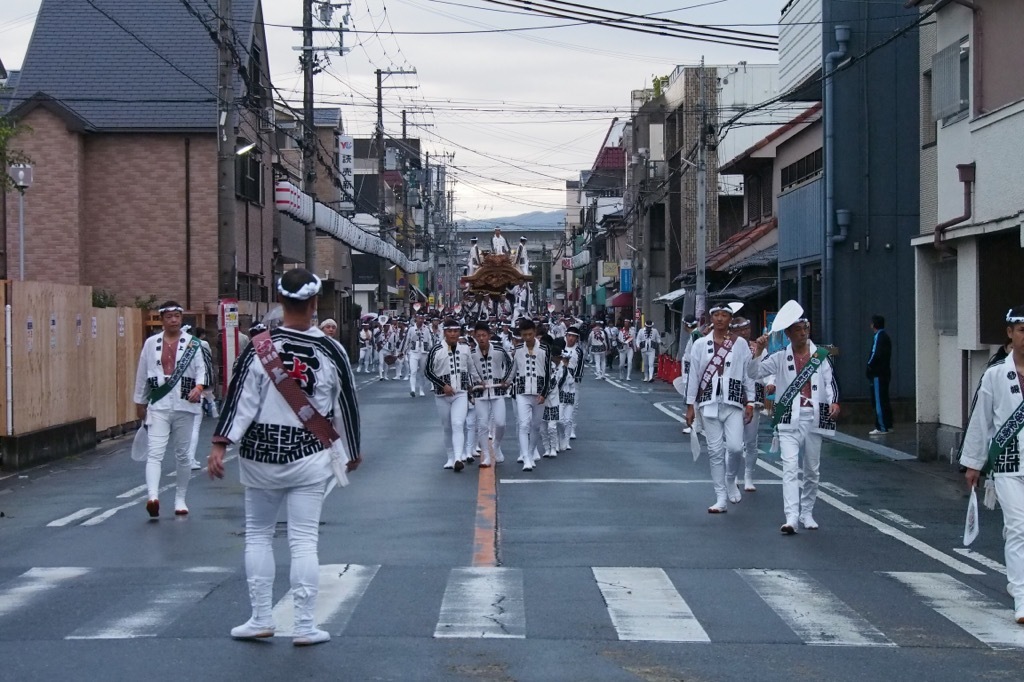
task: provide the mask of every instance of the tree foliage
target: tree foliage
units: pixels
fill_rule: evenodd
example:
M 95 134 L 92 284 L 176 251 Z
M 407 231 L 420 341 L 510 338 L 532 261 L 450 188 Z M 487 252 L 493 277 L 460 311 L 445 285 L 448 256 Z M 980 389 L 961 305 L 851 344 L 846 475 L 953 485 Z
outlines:
M 0 189 L 9 190 L 17 189 L 7 171 L 9 165 L 27 163 L 31 161 L 28 156 L 17 150 L 11 148 L 11 142 L 16 136 L 29 130 L 26 126 L 20 125 L 5 117 L 0 117 Z

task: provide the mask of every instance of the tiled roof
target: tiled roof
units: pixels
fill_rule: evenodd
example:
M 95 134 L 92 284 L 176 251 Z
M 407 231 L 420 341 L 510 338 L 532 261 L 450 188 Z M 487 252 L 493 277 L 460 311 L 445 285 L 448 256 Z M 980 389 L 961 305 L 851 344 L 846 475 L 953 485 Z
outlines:
M 730 270 L 735 271 L 750 267 L 763 267 L 778 263 L 778 243 L 766 248 L 730 265 Z
M 11 108 L 41 93 L 53 98 L 75 113 L 93 129 L 136 131 L 209 130 L 217 127 L 217 48 L 206 28 L 176 0 L 91 0 L 95 7 L 85 0 L 42 0 Z M 238 34 L 238 51 L 245 56 L 251 41 L 259 0 L 235 0 L 233 7 Z M 206 3 L 191 3 L 212 27 L 217 23 Z M 242 92 L 242 83 L 236 78 L 236 92 Z
M 592 169 L 593 171 L 610 170 L 625 170 L 625 149 L 621 147 L 603 147 L 599 153 Z
M 706 257 L 706 269 L 714 271 L 720 271 L 735 257 L 777 228 L 777 218 L 772 218 L 767 221 L 739 232 L 709 251 Z M 695 271 L 695 264 L 690 264 L 683 274 Z

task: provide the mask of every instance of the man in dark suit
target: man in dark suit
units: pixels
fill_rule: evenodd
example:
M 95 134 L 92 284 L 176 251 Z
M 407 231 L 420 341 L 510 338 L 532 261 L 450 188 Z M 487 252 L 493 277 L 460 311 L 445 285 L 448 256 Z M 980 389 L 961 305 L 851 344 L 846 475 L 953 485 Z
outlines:
M 891 404 L 889 396 L 889 385 L 891 377 L 891 366 L 892 344 L 891 339 L 885 329 L 885 318 L 880 315 L 873 315 L 871 321 L 871 326 L 874 336 L 870 355 L 867 363 L 866 376 L 870 384 L 870 393 L 875 419 L 875 429 L 868 433 L 872 436 L 886 435 L 893 427 L 893 418 Z

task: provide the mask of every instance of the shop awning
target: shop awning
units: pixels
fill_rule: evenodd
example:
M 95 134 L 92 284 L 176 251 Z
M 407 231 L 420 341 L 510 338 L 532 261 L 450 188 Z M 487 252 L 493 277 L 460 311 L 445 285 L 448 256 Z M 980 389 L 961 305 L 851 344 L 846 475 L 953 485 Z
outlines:
M 414 285 L 410 283 L 409 286 L 414 298 L 423 302 L 427 302 L 428 298 L 419 288 Z
M 620 292 L 611 297 L 606 303 L 606 307 L 611 307 L 615 308 L 624 307 L 633 307 L 633 294 L 629 292 Z
M 687 291 L 683 287 L 658 297 L 651 302 L 656 303 L 661 303 L 666 305 L 670 305 L 679 299 L 686 295 Z

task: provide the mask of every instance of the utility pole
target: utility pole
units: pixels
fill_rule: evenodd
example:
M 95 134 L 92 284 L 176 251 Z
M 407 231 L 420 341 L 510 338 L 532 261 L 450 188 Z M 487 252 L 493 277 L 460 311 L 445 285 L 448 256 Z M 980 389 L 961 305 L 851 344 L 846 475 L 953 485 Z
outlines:
M 316 237 L 315 214 L 316 195 L 315 184 L 316 178 L 315 151 L 316 143 L 314 123 L 314 107 L 313 100 L 315 55 L 313 47 L 313 0 L 303 0 L 303 43 L 301 62 L 304 77 L 303 100 L 303 190 L 312 198 L 314 208 L 313 219 L 305 228 L 305 268 L 311 272 L 316 272 Z
M 699 74 L 699 96 L 697 108 L 699 120 L 698 155 L 696 174 L 697 209 L 696 242 L 696 282 L 695 315 L 699 320 L 706 310 L 707 287 L 706 282 L 706 216 L 707 212 L 706 201 L 707 190 L 706 185 L 707 166 L 706 155 L 707 109 L 705 86 L 705 77 L 704 60 L 702 56 Z
M 233 78 L 235 65 L 230 47 L 232 43 L 232 0 L 219 0 L 218 49 L 218 85 L 219 107 L 217 139 L 218 179 L 218 298 L 234 298 L 237 294 L 237 281 L 235 208 L 236 204 L 235 173 L 236 156 L 235 151 L 237 114 Z

